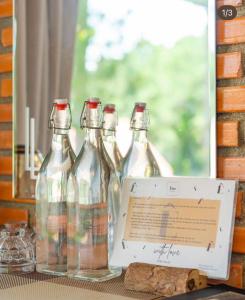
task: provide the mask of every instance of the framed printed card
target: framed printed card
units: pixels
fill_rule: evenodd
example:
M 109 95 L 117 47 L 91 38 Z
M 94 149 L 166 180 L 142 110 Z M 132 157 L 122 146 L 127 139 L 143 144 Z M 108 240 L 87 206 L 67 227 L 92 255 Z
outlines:
M 235 205 L 236 181 L 230 180 L 176 177 L 169 178 L 128 178 L 124 181 L 121 198 L 121 207 L 116 232 L 116 239 L 110 265 L 127 267 L 131 262 L 142 262 L 174 267 L 197 268 L 205 273 L 209 278 L 224 279 L 228 278 L 234 226 L 235 212 Z

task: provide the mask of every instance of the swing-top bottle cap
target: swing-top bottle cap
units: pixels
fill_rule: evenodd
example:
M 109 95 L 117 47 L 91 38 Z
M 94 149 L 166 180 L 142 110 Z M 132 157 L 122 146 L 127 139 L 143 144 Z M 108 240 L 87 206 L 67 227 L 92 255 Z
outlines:
M 144 112 L 146 108 L 146 103 L 143 102 L 139 102 L 135 104 L 135 112 Z
M 111 114 L 115 112 L 115 105 L 113 104 L 108 104 L 104 106 L 103 112 L 106 113 L 111 113 Z
M 116 127 L 118 123 L 118 121 L 116 109 L 114 104 L 108 104 L 104 106 L 103 113 L 103 129 L 114 131 L 116 130 Z
M 71 125 L 71 114 L 70 107 L 68 99 L 62 99 L 58 98 L 53 100 L 53 107 L 50 115 L 49 124 L 49 128 L 65 130 L 70 129 Z
M 82 128 L 86 127 L 87 128 L 101 128 L 102 126 L 102 119 L 101 102 L 99 98 L 95 97 L 90 97 L 85 101 L 82 112 L 80 121 L 81 127 Z
M 87 99 L 86 104 L 87 102 L 87 107 L 90 109 L 94 109 L 98 108 L 98 107 L 101 103 L 99 98 L 95 97 L 91 97 Z
M 55 107 L 59 110 L 65 110 L 67 108 L 68 104 L 68 99 L 54 99 L 54 103 Z
M 142 102 L 137 102 L 135 104 L 131 119 L 130 126 L 131 129 L 142 130 L 147 130 L 148 128 L 149 122 L 149 118 L 148 111 L 146 107 L 146 103 Z

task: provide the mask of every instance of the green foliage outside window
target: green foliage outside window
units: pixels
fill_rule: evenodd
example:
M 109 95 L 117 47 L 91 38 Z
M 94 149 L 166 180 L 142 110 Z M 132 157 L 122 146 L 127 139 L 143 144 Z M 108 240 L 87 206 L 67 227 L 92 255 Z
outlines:
M 208 117 L 208 106 L 207 83 L 207 62 L 207 47 L 205 37 L 186 37 L 179 41 L 171 48 L 153 45 L 147 41 L 141 40 L 132 51 L 123 55 L 122 59 L 101 58 L 95 71 L 86 71 L 86 50 L 93 37 L 95 29 L 91 28 L 87 25 L 87 1 L 83 0 L 80 7 L 76 43 L 73 80 L 72 85 L 72 107 L 73 117 L 75 127 L 79 128 L 79 117 L 83 100 L 92 95 L 98 96 L 106 103 L 112 102 L 116 104 L 120 116 L 130 116 L 135 101 L 147 101 L 150 112 L 150 129 L 149 136 L 150 140 L 169 162 L 172 166 L 176 175 L 208 175 L 209 170 L 208 161 L 209 154 Z M 208 1 L 194 1 L 193 2 L 203 5 Z

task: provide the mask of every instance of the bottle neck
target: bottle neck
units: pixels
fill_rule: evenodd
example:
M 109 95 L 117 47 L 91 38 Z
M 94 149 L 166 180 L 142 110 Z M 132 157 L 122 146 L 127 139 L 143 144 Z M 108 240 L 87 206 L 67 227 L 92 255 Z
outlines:
M 71 147 L 70 142 L 69 136 L 68 134 L 69 130 L 59 129 L 54 129 L 53 131 L 53 135 L 52 139 L 51 146 L 52 151 L 59 151 L 63 149 L 63 150 L 69 147 Z
M 147 134 L 147 130 L 141 129 L 143 130 L 138 130 L 134 129 L 133 132 L 133 142 L 146 143 L 148 142 Z
M 110 138 L 116 137 L 116 131 L 114 130 L 103 129 L 103 136 L 106 140 L 107 137 Z
M 86 127 L 85 130 L 86 135 L 85 136 L 85 141 L 92 144 L 96 147 L 98 147 L 101 137 L 101 128 L 92 128 Z
M 68 135 L 69 129 L 58 129 L 54 128 L 53 131 L 53 135 Z

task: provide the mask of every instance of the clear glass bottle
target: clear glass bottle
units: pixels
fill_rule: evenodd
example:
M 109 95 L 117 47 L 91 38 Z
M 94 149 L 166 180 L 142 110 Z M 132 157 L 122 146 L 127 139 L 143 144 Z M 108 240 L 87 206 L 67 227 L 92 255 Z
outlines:
M 121 181 L 122 180 L 127 177 L 147 177 L 162 176 L 157 162 L 153 154 L 148 141 L 147 134 L 149 123 L 149 119 L 148 112 L 146 108 L 146 103 L 136 103 L 132 115 L 131 120 L 130 127 L 133 131 L 133 136 L 131 145 L 124 159 L 123 166 Z
M 116 127 L 118 123 L 117 113 L 114 104 L 108 104 L 104 106 L 103 113 L 103 140 L 104 146 L 110 158 L 119 177 L 120 177 L 122 169 L 122 159 L 123 159 L 116 141 Z
M 110 168 L 110 177 L 108 193 L 109 203 L 109 232 L 108 236 L 109 240 L 109 252 L 112 253 L 115 237 L 114 237 L 118 219 L 120 206 L 120 180 L 122 168 L 122 160 L 123 158 L 118 147 L 116 139 L 116 127 L 118 123 L 118 119 L 116 109 L 114 104 L 108 104 L 104 106 L 103 113 L 103 144 L 106 158 L 108 157 L 107 161 Z
M 45 158 L 39 172 L 36 187 L 36 229 L 37 233 L 36 240 L 36 269 L 38 272 L 58 275 L 65 275 L 67 270 L 67 182 L 70 171 L 75 159 L 75 155 L 72 149 L 69 138 L 68 133 L 71 126 L 71 113 L 69 104 L 66 99 L 55 99 L 50 117 L 49 127 L 53 129 L 53 134 L 50 151 Z
M 110 175 L 110 169 L 104 152 L 101 133 L 102 125 L 102 117 L 101 104 L 98 98 L 90 98 L 85 102 L 81 118 L 81 128 L 85 128 L 86 134 L 84 143 L 71 171 L 68 183 L 68 276 L 83 280 L 96 281 L 104 281 L 118 276 L 122 273 L 120 268 L 113 268 L 109 266 L 109 241 L 108 234 L 110 223 L 109 213 L 110 209 L 108 190 Z

